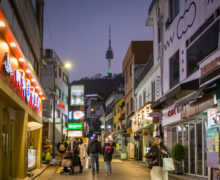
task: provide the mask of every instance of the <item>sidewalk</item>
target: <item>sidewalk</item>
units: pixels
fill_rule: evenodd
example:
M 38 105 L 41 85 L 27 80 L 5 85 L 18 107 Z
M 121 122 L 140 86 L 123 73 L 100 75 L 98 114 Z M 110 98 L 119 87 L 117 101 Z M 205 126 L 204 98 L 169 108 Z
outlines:
M 28 172 L 28 173 L 33 176 L 28 177 L 28 175 L 25 179 L 24 177 L 24 180 L 30 180 L 34 179 L 39 175 L 45 171 L 49 166 L 49 165 L 42 164 L 41 167 Z
M 171 173 L 169 173 L 169 180 L 207 180 L 207 178 L 198 177 L 194 176 L 184 175 L 179 175 Z M 142 161 L 139 161 L 130 159 L 126 161 L 130 161 L 141 165 L 144 166 L 150 171 L 146 166 L 146 163 Z

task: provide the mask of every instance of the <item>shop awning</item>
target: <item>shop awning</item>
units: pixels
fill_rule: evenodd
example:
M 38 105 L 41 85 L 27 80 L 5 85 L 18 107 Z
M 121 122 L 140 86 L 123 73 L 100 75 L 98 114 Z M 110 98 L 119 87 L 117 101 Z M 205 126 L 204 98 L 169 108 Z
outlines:
M 195 91 L 192 93 L 186 96 L 181 99 L 177 100 L 175 103 L 175 107 L 178 107 L 182 105 L 188 104 L 189 102 L 196 101 L 201 95 L 202 97 L 203 92 L 202 94 L 202 91 L 198 90 L 200 91 Z
M 220 79 L 220 66 L 218 67 L 214 70 L 206 75 L 200 78 L 200 87 L 205 87 L 216 82 L 216 81 Z
M 168 106 L 169 104 L 173 104 L 176 100 L 185 96 L 195 90 L 198 90 L 199 88 L 199 79 L 196 79 L 186 82 L 180 84 L 171 90 L 166 94 L 158 100 L 154 102 L 151 106 L 152 109 L 162 109 L 165 107 L 163 106 Z
M 35 130 L 42 128 L 43 125 L 37 122 L 28 122 L 28 130 L 32 131 Z

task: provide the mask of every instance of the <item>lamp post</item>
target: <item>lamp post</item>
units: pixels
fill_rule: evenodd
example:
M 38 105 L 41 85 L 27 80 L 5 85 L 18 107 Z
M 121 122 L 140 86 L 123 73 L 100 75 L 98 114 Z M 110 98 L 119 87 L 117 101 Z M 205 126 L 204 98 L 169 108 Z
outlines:
M 55 76 L 56 72 L 56 67 L 64 67 L 66 69 L 71 69 L 71 63 L 67 62 L 63 64 L 53 64 L 54 75 L 53 82 L 54 86 L 53 84 L 53 91 L 48 90 L 51 94 L 53 97 L 53 132 L 52 141 L 53 147 L 52 147 L 53 149 L 52 150 L 53 158 L 55 158 L 55 119 L 56 103 L 56 89 L 55 85 L 56 83 L 55 79 L 56 80 Z M 62 122 L 62 126 L 61 126 L 63 129 L 63 119 Z M 67 83 L 68 85 L 68 82 Z

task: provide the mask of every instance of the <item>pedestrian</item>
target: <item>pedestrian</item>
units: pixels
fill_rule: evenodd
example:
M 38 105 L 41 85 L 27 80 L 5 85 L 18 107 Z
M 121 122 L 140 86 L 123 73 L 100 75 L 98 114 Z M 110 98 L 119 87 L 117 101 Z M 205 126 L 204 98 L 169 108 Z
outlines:
M 62 138 L 60 143 L 59 141 L 57 147 L 58 155 L 58 159 L 60 166 L 63 160 L 64 156 L 64 155 L 68 147 L 68 145 L 64 140 L 64 138 Z
M 70 144 L 69 142 L 69 146 L 68 148 L 73 154 L 73 171 L 75 166 L 79 166 L 80 168 L 80 172 L 82 172 L 83 168 L 83 167 L 80 160 L 79 153 L 79 147 L 78 138 L 72 138 Z
M 106 137 L 105 143 L 103 147 L 103 153 L 105 165 L 105 169 L 106 171 L 105 175 L 108 175 L 112 173 L 111 160 L 112 162 L 112 156 L 114 152 L 114 148 L 113 147 L 110 143 L 110 140 L 107 138 Z
M 103 153 L 102 152 L 101 143 L 97 140 L 97 136 L 95 136 L 93 140 L 89 143 L 87 151 L 88 156 L 92 157 L 91 158 L 91 163 L 93 176 L 95 173 L 95 162 L 96 164 L 96 172 L 99 173 L 99 154 Z
M 163 144 L 162 139 L 160 136 L 155 136 L 154 141 L 155 145 L 152 146 L 149 151 L 147 155 L 147 157 L 149 160 L 149 168 L 151 169 L 150 173 L 151 177 L 152 180 L 168 180 L 168 171 L 164 171 L 163 168 L 163 158 L 169 157 L 170 155 L 166 146 Z
M 84 143 L 82 138 L 80 138 L 79 141 L 79 154 L 82 166 L 85 166 L 86 153 L 86 149 L 87 149 L 86 143 Z

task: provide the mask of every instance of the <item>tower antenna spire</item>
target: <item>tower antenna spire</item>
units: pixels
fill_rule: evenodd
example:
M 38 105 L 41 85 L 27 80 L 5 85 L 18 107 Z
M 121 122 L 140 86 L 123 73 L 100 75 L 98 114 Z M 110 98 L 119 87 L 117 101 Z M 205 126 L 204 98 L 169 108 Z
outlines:
M 109 24 L 109 45 L 108 49 L 106 53 L 106 58 L 108 61 L 108 72 L 107 73 L 109 78 L 112 78 L 111 61 L 114 57 L 113 51 L 111 47 L 111 27 Z

